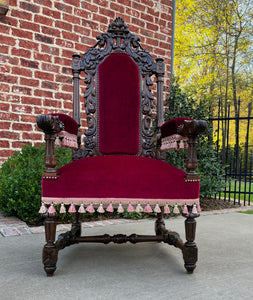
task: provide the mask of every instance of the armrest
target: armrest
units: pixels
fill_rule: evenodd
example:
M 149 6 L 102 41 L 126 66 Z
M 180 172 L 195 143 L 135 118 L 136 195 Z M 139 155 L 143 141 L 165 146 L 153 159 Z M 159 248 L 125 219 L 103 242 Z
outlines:
M 38 126 L 45 134 L 46 150 L 44 162 L 47 168 L 43 175 L 45 177 L 56 178 L 57 174 L 55 168 L 57 162 L 55 154 L 55 144 L 61 147 L 65 147 L 78 148 L 78 144 L 77 140 L 79 131 L 78 130 L 78 125 L 75 120 L 67 115 L 63 114 L 50 114 L 48 115 L 41 115 L 37 116 L 37 122 Z
M 63 125 L 64 126 L 63 130 L 59 132 L 56 136 L 56 138 L 55 145 L 59 147 L 69 147 L 73 149 L 77 149 L 78 147 L 78 133 L 79 133 L 78 129 L 79 127 L 76 121 L 71 117 L 65 114 L 55 113 L 50 115 L 53 115 L 51 116 L 58 117 L 60 121 Z
M 193 120 L 191 119 L 182 117 L 180 118 L 175 118 L 164 123 L 161 127 L 161 150 L 168 150 L 175 149 L 175 150 L 188 148 L 188 144 L 187 143 L 188 139 L 187 135 L 186 138 L 178 133 L 178 128 L 184 124 L 184 121 L 189 120 Z
M 197 139 L 198 135 L 204 132 L 207 126 L 207 122 L 203 120 L 185 120 L 183 124 L 178 127 L 178 133 L 183 136 L 188 138 L 188 156 L 186 162 L 187 173 L 185 179 L 187 181 L 199 181 L 199 179 L 198 175 L 196 171 L 198 165 L 197 156 Z

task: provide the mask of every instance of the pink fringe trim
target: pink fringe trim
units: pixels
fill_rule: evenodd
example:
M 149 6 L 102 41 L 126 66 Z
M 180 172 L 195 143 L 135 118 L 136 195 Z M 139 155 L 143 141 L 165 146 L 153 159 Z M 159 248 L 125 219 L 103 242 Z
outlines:
M 129 203 L 127 210 L 129 212 L 134 212 L 134 210 L 133 206 Z
M 86 212 L 87 211 L 90 213 L 94 213 L 95 211 L 92 204 L 91 204 L 86 208 Z
M 68 211 L 70 213 L 75 213 L 76 211 L 74 204 L 71 204 Z
M 120 203 L 117 210 L 118 213 L 123 213 L 124 211 L 124 209 L 121 203 Z
M 139 202 L 137 205 L 135 209 L 131 203 L 129 203 L 127 209 L 128 212 L 134 212 L 140 213 L 144 211 L 146 213 L 151 213 L 153 212 L 152 208 L 149 203 L 146 205 L 144 209 L 143 208 L 140 204 Z M 39 211 L 40 214 L 45 214 L 47 211 L 49 214 L 53 214 L 57 212 L 54 206 L 54 203 L 51 203 L 48 209 L 44 203 L 42 203 L 42 204 Z M 78 210 L 79 213 L 86 213 L 86 211 L 94 214 L 95 210 L 92 203 L 87 206 L 86 210 L 85 211 L 84 204 L 82 202 Z M 192 214 L 197 214 L 201 212 L 201 208 L 199 204 L 195 204 L 193 205 L 192 206 Z M 74 213 L 76 212 L 76 208 L 74 203 L 71 203 L 71 204 L 68 210 L 69 213 Z M 185 215 L 189 214 L 188 206 L 186 203 L 183 207 L 182 214 Z M 102 213 L 106 212 L 105 211 L 101 202 L 97 208 L 97 212 Z M 164 214 L 170 214 L 171 212 L 170 208 L 168 204 L 166 204 L 164 208 Z M 66 213 L 65 203 L 61 203 L 60 209 L 59 213 Z M 154 212 L 157 213 L 161 213 L 161 209 L 159 204 L 158 203 L 155 205 Z M 176 204 L 173 209 L 173 214 L 180 214 L 180 211 L 177 204 Z M 118 206 L 117 212 L 119 213 L 123 213 L 124 211 L 123 205 L 120 203 Z M 115 211 L 111 202 L 106 209 L 106 211 L 111 212 Z
M 112 207 L 112 203 L 110 203 L 106 209 L 106 211 L 111 212 L 115 211 L 114 210 L 113 205 Z
M 102 213 L 106 212 L 105 211 L 103 207 L 102 203 L 101 203 L 98 208 L 97 211 L 97 212 Z
M 49 214 L 53 214 L 57 212 L 56 211 L 54 207 L 53 202 L 48 209 L 47 211 Z
M 188 138 L 189 137 L 184 137 L 180 135 L 176 134 L 172 135 L 162 138 L 161 143 L 161 150 L 169 150 L 173 149 L 176 150 L 183 149 L 187 149 L 188 147 L 188 142 L 187 144 Z

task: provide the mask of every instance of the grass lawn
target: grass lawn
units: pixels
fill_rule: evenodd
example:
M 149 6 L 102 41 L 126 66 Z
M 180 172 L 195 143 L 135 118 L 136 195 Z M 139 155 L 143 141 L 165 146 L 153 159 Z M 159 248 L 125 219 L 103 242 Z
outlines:
M 239 213 L 252 214 L 253 214 L 253 210 L 250 210 L 246 211 L 238 211 Z
M 239 192 L 241 192 L 240 195 L 240 199 L 244 201 L 244 199 L 245 199 L 247 203 L 250 199 L 250 202 L 253 202 L 253 184 L 250 182 L 246 182 L 246 185 L 244 181 L 239 182 L 238 180 L 234 180 L 234 179 L 229 182 L 226 183 L 226 193 L 224 192 L 221 193 L 221 197 L 226 197 L 226 199 L 229 195 L 228 193 L 230 190 L 230 198 L 232 199 L 237 198 L 235 199 L 239 199 Z M 247 192 L 247 194 L 242 194 L 243 191 Z

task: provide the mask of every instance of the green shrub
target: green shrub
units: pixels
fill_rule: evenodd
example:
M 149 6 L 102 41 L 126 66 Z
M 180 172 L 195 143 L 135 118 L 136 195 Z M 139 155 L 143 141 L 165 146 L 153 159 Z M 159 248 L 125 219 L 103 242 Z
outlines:
M 44 161 L 45 151 L 45 146 L 43 144 L 38 147 L 25 145 L 20 152 L 16 152 L 5 162 L 3 164 L 0 170 L 0 208 L 6 216 L 16 216 L 26 222 L 32 223 L 41 221 L 43 219 L 38 212 L 41 204 L 41 178 L 42 174 L 45 169 Z M 56 148 L 57 164 L 58 168 L 71 161 L 71 149 L 62 149 Z
M 222 190 L 224 183 L 223 178 L 224 174 L 224 170 L 217 156 L 217 153 L 213 146 L 212 139 L 208 138 L 212 136 L 212 129 L 208 121 L 210 104 L 208 100 L 204 98 L 199 102 L 191 97 L 190 97 L 181 89 L 176 81 L 174 81 L 171 87 L 170 96 L 166 101 L 169 106 L 169 110 L 165 114 L 165 121 L 169 120 L 173 118 L 182 117 L 186 117 L 201 120 L 207 120 L 208 124 L 207 129 L 203 135 L 199 136 L 197 149 L 198 157 L 198 167 L 197 171 L 200 177 L 201 182 L 200 197 L 211 196 Z M 187 157 L 187 150 L 176 151 L 172 150 L 167 152 L 167 161 L 172 164 L 180 168 L 185 170 L 186 159 Z

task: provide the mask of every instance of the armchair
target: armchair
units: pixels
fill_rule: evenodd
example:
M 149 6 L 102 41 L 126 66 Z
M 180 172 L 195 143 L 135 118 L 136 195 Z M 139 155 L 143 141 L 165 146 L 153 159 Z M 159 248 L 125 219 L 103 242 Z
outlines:
M 45 223 L 46 243 L 43 250 L 43 258 L 44 268 L 48 276 L 52 276 L 56 268 L 58 252 L 67 246 L 81 242 L 108 243 L 112 242 L 120 244 L 127 242 L 133 243 L 154 241 L 167 243 L 181 249 L 187 272 L 191 274 L 196 266 L 197 256 L 197 247 L 194 241 L 196 225 L 195 218 L 199 216 L 199 179 L 196 172 L 197 164 L 196 144 L 197 136 L 205 130 L 206 122 L 181 118 L 163 122 L 163 88 L 164 66 L 163 59 L 158 58 L 154 61 L 152 57 L 140 44 L 140 39 L 131 33 L 122 19 L 118 17 L 109 27 L 107 32 L 97 37 L 98 43 L 83 55 L 73 54 L 72 66 L 74 86 L 73 95 L 73 118 L 62 114 L 41 115 L 37 117 L 37 124 L 45 133 L 46 148 L 45 161 L 46 169 L 42 177 L 42 204 L 40 212 L 46 216 Z M 98 236 L 81 236 L 81 224 L 78 216 L 86 211 L 92 213 L 96 210 L 100 213 L 117 211 L 122 214 L 124 208 L 131 212 L 156 212 L 155 235 L 141 235 L 133 234 L 129 236 L 120 234 L 112 236 L 106 234 Z M 166 149 L 188 147 L 187 173 L 165 162 L 162 153 Z M 163 218 L 164 214 L 175 213 L 179 213 L 179 206 L 183 207 L 182 213 L 185 218 L 186 242 L 182 241 L 178 233 L 166 230 Z M 87 85 L 84 95 L 88 129 L 85 130 L 84 147 L 81 146 L 79 81 L 81 72 L 86 72 L 85 84 Z M 54 149 L 56 140 L 59 146 L 69 146 L 73 148 L 73 161 L 55 171 L 56 161 Z M 55 242 L 57 215 L 67 211 L 74 214 L 74 220 L 71 231 L 61 234 Z M 153 104 L 154 97 L 150 88 L 153 83 L 151 76 L 156 76 L 157 94 L 157 131 L 152 130 Z M 60 211 L 56 209 L 55 205 L 60 205 Z

